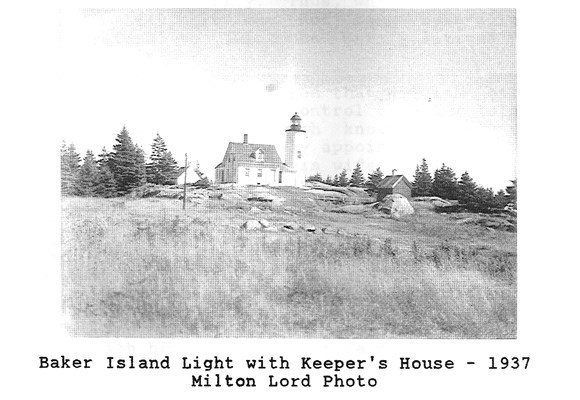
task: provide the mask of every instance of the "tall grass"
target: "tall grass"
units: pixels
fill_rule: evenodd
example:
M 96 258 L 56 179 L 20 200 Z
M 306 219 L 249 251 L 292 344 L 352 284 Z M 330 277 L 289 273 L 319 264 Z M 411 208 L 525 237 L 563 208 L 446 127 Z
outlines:
M 467 249 L 456 243 L 443 242 L 437 248 L 428 248 L 417 242 L 409 252 L 397 247 L 395 238 L 388 237 L 378 240 L 365 236 L 314 235 L 306 232 L 284 233 L 249 232 L 224 224 L 217 224 L 204 212 L 184 214 L 162 203 L 141 202 L 137 213 L 132 204 L 120 206 L 105 200 L 99 203 L 84 200 L 66 210 L 63 222 L 63 308 L 70 317 L 72 334 L 82 336 L 163 336 L 228 337 L 343 337 L 510 338 L 516 335 L 516 318 L 515 255 L 486 249 Z M 143 211 L 144 204 L 152 209 Z

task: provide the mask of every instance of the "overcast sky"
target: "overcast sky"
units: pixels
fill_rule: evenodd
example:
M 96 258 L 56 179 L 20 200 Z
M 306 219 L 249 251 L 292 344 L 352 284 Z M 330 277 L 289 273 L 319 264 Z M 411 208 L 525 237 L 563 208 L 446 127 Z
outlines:
M 478 183 L 500 189 L 516 176 L 516 26 L 514 10 L 494 10 L 264 9 L 160 10 L 63 11 L 60 15 L 60 96 L 63 100 L 61 139 L 74 143 L 82 154 L 89 148 L 98 154 L 104 145 L 110 150 L 124 124 L 132 137 L 147 153 L 157 131 L 181 163 L 186 151 L 212 179 L 229 141 L 240 141 L 246 132 L 251 143 L 274 143 L 283 159 L 284 132 L 294 111 L 300 114 L 309 137 L 310 170 L 305 173 L 335 174 L 360 162 L 366 175 L 377 167 L 388 173 L 394 168 L 411 180 L 416 166 L 425 156 L 432 172 L 443 163 L 453 168 L 459 177 L 466 169 Z

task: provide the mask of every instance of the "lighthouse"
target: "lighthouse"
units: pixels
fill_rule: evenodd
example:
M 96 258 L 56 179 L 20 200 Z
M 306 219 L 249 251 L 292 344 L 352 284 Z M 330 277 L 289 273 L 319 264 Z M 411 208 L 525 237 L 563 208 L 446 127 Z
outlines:
M 302 129 L 300 116 L 296 113 L 291 118 L 291 127 L 285 131 L 286 135 L 285 150 L 285 165 L 295 177 L 294 186 L 302 186 L 305 182 L 305 155 L 306 131 Z

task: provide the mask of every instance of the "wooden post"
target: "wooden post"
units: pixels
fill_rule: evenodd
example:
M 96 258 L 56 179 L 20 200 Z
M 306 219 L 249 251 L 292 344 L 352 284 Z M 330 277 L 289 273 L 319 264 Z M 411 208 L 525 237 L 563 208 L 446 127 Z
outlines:
M 186 197 L 187 191 L 186 193 L 187 174 L 188 164 L 187 157 L 187 153 L 185 153 L 185 166 L 184 175 L 183 194 L 183 210 L 187 209 L 186 208 Z

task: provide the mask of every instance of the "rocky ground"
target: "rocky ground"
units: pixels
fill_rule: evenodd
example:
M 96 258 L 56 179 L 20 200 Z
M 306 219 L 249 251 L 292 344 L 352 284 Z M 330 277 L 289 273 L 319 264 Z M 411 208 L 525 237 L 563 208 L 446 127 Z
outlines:
M 507 215 L 483 215 L 440 210 L 443 199 L 415 199 L 407 204 L 395 198 L 379 203 L 363 190 L 315 185 L 304 188 L 237 187 L 228 185 L 204 188 L 188 188 L 184 207 L 182 188 L 144 187 L 124 198 L 63 198 L 62 216 L 63 303 L 74 333 L 81 336 L 196 337 L 421 337 L 506 338 L 515 336 L 516 306 L 516 250 L 515 217 Z
M 513 213 L 481 214 L 455 211 L 456 202 L 450 202 L 437 197 L 427 197 L 413 198 L 410 202 L 400 195 L 387 196 L 382 202 L 377 202 L 373 194 L 360 188 L 338 187 L 314 182 L 307 184 L 304 188 L 253 186 L 218 185 L 205 188 L 188 187 L 186 199 L 187 211 L 208 218 L 215 224 L 243 230 L 288 233 L 301 231 L 316 234 L 330 234 L 348 236 L 366 236 L 379 240 L 392 236 L 404 248 L 411 249 L 413 242 L 436 245 L 444 239 L 478 247 L 499 248 L 503 250 L 515 251 L 517 220 Z M 132 194 L 132 198 L 172 199 L 183 201 L 183 187 L 161 187 L 149 185 L 139 189 Z

